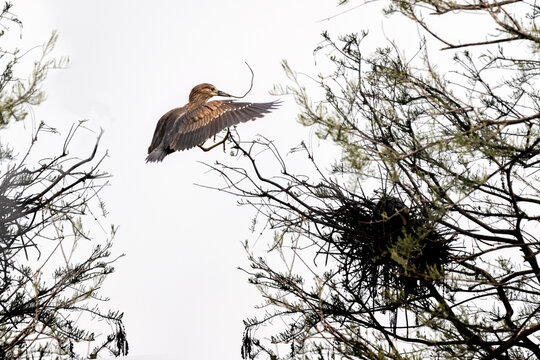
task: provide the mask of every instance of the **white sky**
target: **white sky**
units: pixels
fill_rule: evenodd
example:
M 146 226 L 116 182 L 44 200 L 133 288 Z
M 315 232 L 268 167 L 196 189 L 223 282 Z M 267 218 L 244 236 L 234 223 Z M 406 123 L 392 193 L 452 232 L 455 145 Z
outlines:
M 333 0 L 139 1 L 17 0 L 13 9 L 24 23 L 23 40 L 28 47 L 45 42 L 54 28 L 60 33 L 56 54 L 70 56 L 70 69 L 51 72 L 45 87 L 49 98 L 43 105 L 34 109 L 34 121 L 43 120 L 65 132 L 74 121 L 89 118 L 91 128 L 106 130 L 101 147 L 110 150 L 106 168 L 113 174 L 112 185 L 104 195 L 111 222 L 120 226 L 114 251 L 128 255 L 116 263 L 116 271 L 105 284 L 102 293 L 112 299 L 106 306 L 124 311 L 130 352 L 134 359 L 156 358 L 153 354 L 174 354 L 162 358 L 205 359 L 239 359 L 244 318 L 254 315 L 253 307 L 262 301 L 256 290 L 237 267 L 248 265 L 241 242 L 257 237 L 248 231 L 254 211 L 247 208 L 238 208 L 234 197 L 198 187 L 194 183 L 218 185 L 220 181 L 200 163 L 229 158 L 218 150 L 206 154 L 197 149 L 168 156 L 162 164 L 145 164 L 144 158 L 157 121 L 162 114 L 174 107 L 184 105 L 192 86 L 208 81 L 227 93 L 243 94 L 249 85 L 250 75 L 243 62 L 248 61 L 255 72 L 255 85 L 247 100 L 260 102 L 274 100 L 268 93 L 273 84 L 287 84 L 280 62 L 286 58 L 293 68 L 309 74 L 317 74 L 312 51 L 321 40 L 320 34 L 324 29 L 337 34 L 369 28 L 376 33 L 383 33 L 382 15 L 369 7 L 360 8 L 328 21 L 318 21 L 343 10 Z M 309 131 L 296 123 L 295 106 L 291 99 L 286 99 L 283 107 L 262 119 L 238 126 L 244 140 L 259 133 L 277 141 L 279 147 L 286 149 L 309 137 Z M 417 34 L 399 35 L 403 28 L 394 27 L 397 37 L 415 38 Z M 269 234 L 259 241 L 261 249 L 272 239 Z

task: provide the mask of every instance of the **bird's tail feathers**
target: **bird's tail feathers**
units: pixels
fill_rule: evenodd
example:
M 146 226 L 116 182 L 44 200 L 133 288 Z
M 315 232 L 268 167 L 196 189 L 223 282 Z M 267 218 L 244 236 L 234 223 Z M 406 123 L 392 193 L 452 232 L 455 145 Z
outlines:
M 149 154 L 146 158 L 146 162 L 161 162 L 164 158 L 164 157 L 170 153 L 165 150 L 165 149 L 160 148 L 156 148 L 151 152 Z

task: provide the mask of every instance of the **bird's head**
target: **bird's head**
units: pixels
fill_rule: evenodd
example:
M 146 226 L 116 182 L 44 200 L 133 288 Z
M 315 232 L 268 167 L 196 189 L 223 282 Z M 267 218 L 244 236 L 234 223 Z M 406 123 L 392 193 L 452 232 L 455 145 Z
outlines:
M 221 96 L 230 97 L 231 95 L 219 90 L 213 85 L 207 83 L 203 83 L 198 85 L 193 88 L 189 96 L 189 103 L 204 103 L 209 99 L 214 96 Z

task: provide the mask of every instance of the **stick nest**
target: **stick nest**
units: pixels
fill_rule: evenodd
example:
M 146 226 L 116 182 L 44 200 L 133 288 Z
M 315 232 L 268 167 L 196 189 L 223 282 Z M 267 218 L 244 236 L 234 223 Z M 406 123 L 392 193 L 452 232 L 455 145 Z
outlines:
M 356 293 L 366 289 L 374 299 L 379 294 L 387 294 L 387 299 L 412 295 L 420 296 L 426 292 L 425 285 L 429 282 L 435 282 L 441 279 L 444 273 L 444 267 L 450 262 L 450 240 L 447 236 L 436 229 L 434 221 L 417 209 L 407 207 L 399 198 L 385 195 L 375 199 L 340 199 L 340 207 L 332 210 L 332 216 L 336 225 L 329 238 L 334 246 L 328 249 L 326 253 L 338 259 L 347 287 Z

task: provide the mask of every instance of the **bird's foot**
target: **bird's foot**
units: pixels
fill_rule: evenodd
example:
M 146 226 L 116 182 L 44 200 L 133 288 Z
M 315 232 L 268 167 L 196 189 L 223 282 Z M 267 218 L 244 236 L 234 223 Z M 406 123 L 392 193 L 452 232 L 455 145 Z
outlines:
M 230 130 L 228 129 L 227 128 L 227 133 L 223 138 L 223 139 L 216 143 L 208 147 L 204 147 L 203 144 L 198 145 L 199 148 L 206 152 L 211 150 L 220 145 L 223 144 L 223 149 L 225 152 L 225 143 L 227 139 L 231 136 Z

